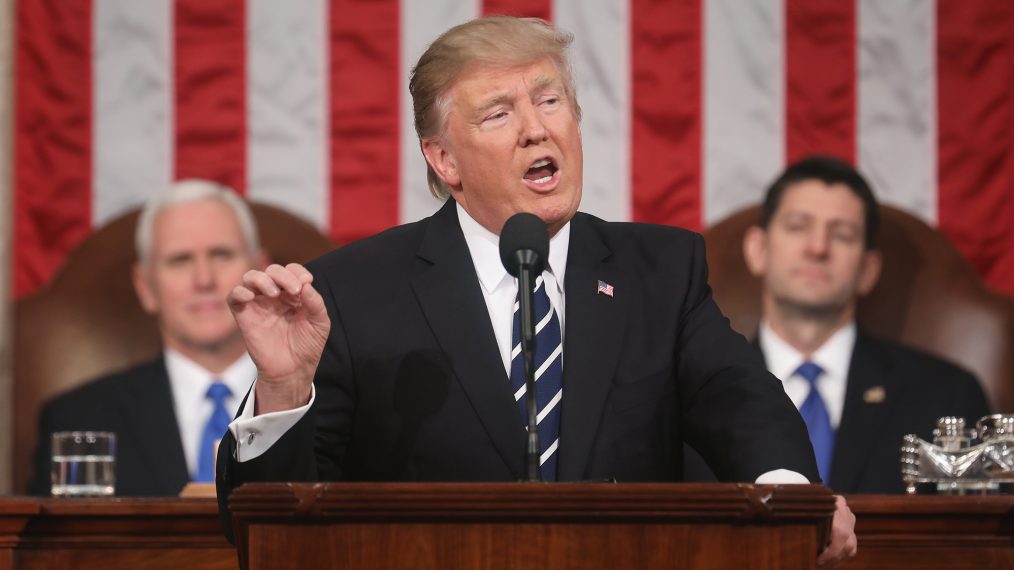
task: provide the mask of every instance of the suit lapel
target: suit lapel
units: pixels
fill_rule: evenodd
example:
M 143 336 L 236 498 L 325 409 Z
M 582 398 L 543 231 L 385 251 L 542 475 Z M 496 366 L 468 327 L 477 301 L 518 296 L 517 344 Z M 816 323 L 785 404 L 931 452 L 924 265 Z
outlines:
M 865 467 L 870 449 L 879 438 L 893 403 L 889 375 L 890 365 L 871 343 L 870 339 L 860 329 L 857 333 L 856 343 L 850 364 L 842 419 L 837 432 L 829 487 L 846 490 L 854 486 L 859 475 Z M 870 394 L 878 394 L 880 398 L 870 398 L 866 401 Z
M 591 225 L 591 217 L 578 213 L 572 221 L 565 284 L 566 300 L 563 373 L 564 396 L 562 400 L 559 473 L 560 481 L 586 479 L 592 446 L 616 369 L 623 338 L 627 301 L 634 292 L 631 281 L 611 259 L 612 251 Z M 615 294 L 611 296 L 597 293 L 597 285 L 600 280 L 614 286 Z
M 502 362 L 490 319 L 468 248 L 458 223 L 454 200 L 450 199 L 431 220 L 418 254 L 429 265 L 413 279 L 412 286 L 422 310 L 442 350 L 447 356 L 457 378 L 494 444 L 516 479 L 522 475 L 525 434 Z
M 138 452 L 148 468 L 148 476 L 158 481 L 158 488 L 171 492 L 181 489 L 189 480 L 189 476 L 180 436 L 179 426 L 175 415 L 169 378 L 163 358 L 159 358 L 145 376 L 151 380 L 133 382 L 130 392 L 124 395 L 129 400 L 124 408 L 130 430 L 130 437 L 135 441 Z

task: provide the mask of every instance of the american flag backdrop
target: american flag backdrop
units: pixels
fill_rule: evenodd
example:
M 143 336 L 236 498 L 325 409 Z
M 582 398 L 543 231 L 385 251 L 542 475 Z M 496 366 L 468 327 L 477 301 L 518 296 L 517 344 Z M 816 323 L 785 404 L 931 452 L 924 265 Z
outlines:
M 14 294 L 26 296 L 48 281 L 68 252 L 93 230 L 179 178 L 198 176 L 225 182 L 250 199 L 277 204 L 313 222 L 340 243 L 431 214 L 439 205 L 427 192 L 424 166 L 412 126 L 407 84 L 409 69 L 427 44 L 449 26 L 486 13 L 541 16 L 576 34 L 572 54 L 584 116 L 585 185 L 582 209 L 608 219 L 649 221 L 699 229 L 760 198 L 764 187 L 788 161 L 810 152 L 832 153 L 857 162 L 884 201 L 907 209 L 944 231 L 994 288 L 1014 295 L 1014 0 L 15 0 L 13 166 Z

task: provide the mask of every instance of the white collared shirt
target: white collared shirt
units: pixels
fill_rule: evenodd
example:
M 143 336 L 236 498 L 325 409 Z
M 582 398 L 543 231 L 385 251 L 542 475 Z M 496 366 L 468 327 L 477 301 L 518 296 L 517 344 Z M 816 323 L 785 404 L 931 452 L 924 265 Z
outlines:
M 817 389 L 825 403 L 832 427 L 836 430 L 840 424 L 843 412 L 849 369 L 856 338 L 856 326 L 853 321 L 836 332 L 808 359 L 822 368 L 824 372 L 819 376 L 816 382 Z M 760 326 L 759 343 L 770 372 L 782 381 L 784 390 L 798 409 L 809 395 L 809 382 L 794 372 L 807 358 L 777 334 L 766 320 Z
M 518 285 L 517 279 L 509 275 L 502 263 L 499 252 L 499 237 L 476 222 L 461 206 L 456 204 L 457 214 L 481 287 L 506 372 L 510 376 L 513 324 L 513 307 L 517 297 Z M 547 285 L 547 295 L 560 320 L 561 336 L 565 330 L 565 310 L 564 277 L 569 246 L 570 226 L 570 221 L 551 238 L 548 264 L 542 275 Z
M 256 367 L 249 356 L 245 354 L 220 374 L 214 374 L 180 353 L 170 348 L 164 348 L 165 364 L 170 383 L 174 409 L 179 430 L 188 471 L 192 478 L 197 471 L 201 443 L 205 426 L 212 413 L 214 405 L 205 396 L 210 385 L 216 381 L 221 381 L 227 385 L 231 392 L 230 396 L 226 398 L 225 405 L 230 417 L 234 416 L 242 399 L 249 389 L 257 374 Z

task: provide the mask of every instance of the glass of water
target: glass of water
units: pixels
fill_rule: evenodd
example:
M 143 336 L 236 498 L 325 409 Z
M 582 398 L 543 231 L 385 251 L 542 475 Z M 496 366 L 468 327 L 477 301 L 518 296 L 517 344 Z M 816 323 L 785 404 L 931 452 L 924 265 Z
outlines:
M 116 436 L 113 432 L 85 431 L 72 431 L 52 433 L 51 464 L 51 492 L 54 497 L 112 496 L 115 492 L 115 470 Z

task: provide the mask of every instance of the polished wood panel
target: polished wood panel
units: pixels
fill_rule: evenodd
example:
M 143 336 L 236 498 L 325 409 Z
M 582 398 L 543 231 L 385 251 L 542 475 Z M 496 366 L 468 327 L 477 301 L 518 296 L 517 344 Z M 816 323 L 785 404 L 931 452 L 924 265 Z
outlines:
M 581 496 L 594 490 L 558 495 L 555 484 L 526 489 L 527 499 L 493 501 L 477 492 L 448 497 L 448 491 L 406 487 L 377 501 L 352 487 L 344 496 L 325 490 L 325 486 L 285 486 L 286 492 L 266 494 L 246 511 L 256 518 L 279 511 L 278 520 L 250 532 L 255 551 L 284 546 L 288 565 L 316 568 L 364 567 L 361 542 L 377 540 L 396 543 L 380 562 L 394 568 L 398 557 L 412 559 L 411 568 L 430 568 L 438 556 L 460 568 L 510 567 L 531 559 L 531 546 L 507 547 L 522 532 L 536 532 L 552 557 L 581 561 L 591 568 L 688 568 L 756 567 L 767 562 L 779 563 L 811 542 L 810 533 L 787 529 L 781 541 L 773 544 L 763 536 L 764 528 L 733 521 L 786 516 L 787 502 L 747 494 L 748 501 L 736 503 L 734 494 L 695 490 L 693 485 L 670 486 L 687 492 L 667 492 L 655 503 L 648 486 L 622 485 L 607 498 Z M 235 569 L 238 565 L 235 551 L 223 538 L 214 500 L 45 499 L 0 497 L 0 569 L 132 568 Z M 969 570 L 1014 568 L 1014 497 L 915 497 L 858 495 L 846 497 L 857 516 L 859 554 L 841 567 L 846 570 L 897 568 Z M 312 534 L 306 526 L 289 524 L 300 518 L 324 516 L 340 524 L 314 548 L 328 552 L 320 559 L 304 544 Z M 727 544 L 720 561 L 705 558 L 705 544 Z M 635 553 L 629 559 L 602 552 L 606 548 Z M 731 539 L 719 523 L 725 519 L 737 533 Z M 581 539 L 593 545 L 583 551 L 572 546 Z M 489 556 L 475 556 L 473 550 L 487 551 Z M 641 525 L 632 532 L 627 521 Z M 479 527 L 471 521 L 484 518 Z
M 834 502 L 827 488 L 813 485 L 784 486 L 661 484 L 560 484 L 261 484 L 241 486 L 230 499 L 241 562 L 249 570 L 318 567 L 343 568 L 651 568 L 776 569 L 814 568 L 819 544 L 826 538 Z
M 0 501 L 0 570 L 57 569 L 108 570 L 117 568 L 211 570 L 235 570 L 238 566 L 236 551 L 224 538 L 217 514 L 217 505 L 214 500 L 148 499 L 49 499 L 7 498 Z
M 908 568 L 952 570 L 1014 569 L 1014 497 L 1008 496 L 895 496 L 855 495 L 846 498 L 857 517 L 858 555 L 840 568 L 847 570 L 870 570 L 888 568 Z

